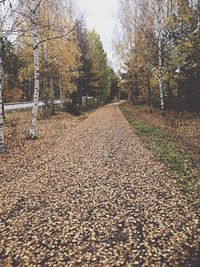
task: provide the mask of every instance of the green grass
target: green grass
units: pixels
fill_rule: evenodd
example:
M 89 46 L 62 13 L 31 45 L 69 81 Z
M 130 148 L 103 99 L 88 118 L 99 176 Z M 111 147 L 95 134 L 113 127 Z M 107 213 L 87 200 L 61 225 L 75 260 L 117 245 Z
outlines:
M 134 111 L 126 109 L 126 105 L 121 103 L 120 108 L 125 117 L 131 126 L 135 128 L 137 134 L 154 154 L 157 157 L 163 162 L 166 168 L 174 174 L 180 182 L 182 188 L 182 192 L 195 196 L 193 197 L 197 207 L 200 207 L 200 187 L 196 184 L 198 184 L 198 179 L 197 175 L 194 175 L 192 169 L 197 168 L 196 164 L 187 152 L 183 148 L 181 145 L 173 141 L 169 135 L 163 131 L 155 127 L 153 127 L 145 122 L 137 119 L 134 115 Z

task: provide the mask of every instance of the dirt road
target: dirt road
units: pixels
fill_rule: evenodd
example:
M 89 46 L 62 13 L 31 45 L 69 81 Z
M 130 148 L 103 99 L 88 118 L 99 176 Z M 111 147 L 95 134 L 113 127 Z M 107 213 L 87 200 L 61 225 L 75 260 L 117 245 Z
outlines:
M 63 119 L 47 127 L 48 137 L 44 137 L 43 143 L 18 161 L 13 161 L 13 167 L 1 167 L 0 201 L 1 209 L 0 234 L 0 266 L 90 266 L 99 267 L 120 266 L 124 267 L 139 266 L 167 266 L 198 266 L 198 217 L 197 213 L 187 199 L 181 194 L 175 181 L 167 176 L 162 165 L 156 161 L 131 128 L 115 104 L 107 106 L 98 110 L 83 121 L 69 122 Z

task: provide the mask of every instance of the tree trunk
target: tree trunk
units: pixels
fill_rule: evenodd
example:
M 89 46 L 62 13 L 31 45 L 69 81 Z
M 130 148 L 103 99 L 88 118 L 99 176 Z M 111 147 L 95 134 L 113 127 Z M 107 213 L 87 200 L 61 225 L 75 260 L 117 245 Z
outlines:
M 49 86 L 49 82 L 48 81 L 48 86 L 46 80 L 47 79 L 43 78 L 43 83 L 44 99 L 45 103 L 44 104 L 44 113 L 45 117 L 48 117 L 50 114 L 49 108 L 48 93 L 48 89 L 47 87 Z
M 133 104 L 133 94 L 132 90 L 128 92 L 128 100 L 129 104 Z
M 29 76 L 28 81 L 28 101 L 32 100 L 31 99 L 31 79 Z
M 34 95 L 32 113 L 32 117 L 30 126 L 28 134 L 28 138 L 33 139 L 37 138 L 36 137 L 36 125 L 38 112 L 39 94 L 39 41 L 37 29 L 37 25 L 38 11 L 34 9 L 32 11 L 32 32 L 33 46 L 34 66 Z M 31 0 L 33 1 L 33 6 L 35 6 L 34 1 L 35 0 Z
M 4 121 L 3 116 L 3 100 L 2 96 L 3 86 L 3 80 L 4 74 L 3 70 L 2 55 L 2 38 L 0 35 L 0 153 L 4 152 L 4 141 L 3 124 Z
M 59 86 L 60 94 L 61 106 L 61 110 L 65 109 L 64 108 L 63 101 L 64 99 L 63 98 L 62 85 L 62 80 L 59 74 Z
M 151 84 L 150 75 L 148 72 L 148 102 L 150 109 L 151 114 L 152 112 L 153 109 L 152 108 L 152 95 Z
M 161 39 L 159 39 L 158 44 L 158 48 L 159 52 L 158 50 L 159 67 L 158 80 L 159 84 L 160 100 L 161 114 L 164 115 L 165 106 L 164 99 L 163 81 L 163 74 L 162 57 L 162 48 Z
M 171 86 L 171 72 L 169 69 L 169 77 L 167 82 L 167 86 L 168 98 L 168 107 L 171 109 L 173 106 L 173 97 L 172 96 L 173 94 Z
M 181 103 L 180 98 L 180 90 L 181 88 L 180 81 L 178 81 L 177 86 L 177 94 L 176 99 L 177 97 L 176 102 L 176 106 L 177 114 L 181 113 L 180 112 L 180 101 Z M 192 84 L 191 83 L 191 88 L 193 88 Z M 191 102 L 191 98 L 190 101 L 188 102 Z
M 55 98 L 54 91 L 54 84 L 53 77 L 50 77 L 50 83 L 51 97 L 51 115 L 55 115 L 55 109 L 54 102 Z
M 79 112 L 81 110 L 82 104 L 82 98 L 83 94 L 82 89 L 82 78 L 80 73 L 79 76 L 80 74 L 79 81 Z
M 4 102 L 5 104 L 4 100 L 4 96 L 2 94 L 2 108 L 3 120 L 7 119 L 6 118 L 5 111 Z M 4 87 L 4 86 L 3 85 L 3 87 Z

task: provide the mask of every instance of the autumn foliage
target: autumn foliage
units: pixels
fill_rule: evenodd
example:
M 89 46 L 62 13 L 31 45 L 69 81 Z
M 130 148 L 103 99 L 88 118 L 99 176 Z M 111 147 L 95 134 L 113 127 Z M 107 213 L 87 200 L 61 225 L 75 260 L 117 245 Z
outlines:
M 130 102 L 148 104 L 150 107 L 155 106 L 160 106 L 162 112 L 167 109 L 175 109 L 179 110 L 187 109 L 195 111 L 200 110 L 200 45 L 200 5 L 199 1 L 176 0 L 154 0 L 150 1 L 144 0 L 128 0 L 126 1 L 120 1 L 119 19 L 121 24 L 119 35 L 114 44 L 116 53 L 120 62 L 120 69 L 122 80 L 122 86 L 129 96 Z

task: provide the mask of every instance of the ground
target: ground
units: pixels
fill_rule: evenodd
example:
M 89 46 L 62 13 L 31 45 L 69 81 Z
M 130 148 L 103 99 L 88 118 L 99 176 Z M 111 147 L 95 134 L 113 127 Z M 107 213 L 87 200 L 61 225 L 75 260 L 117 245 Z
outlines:
M 168 174 L 179 182 L 182 192 L 186 194 L 196 206 L 200 208 L 200 144 L 198 140 L 200 140 L 200 118 L 198 114 L 186 112 L 182 113 L 182 114 L 171 111 L 167 111 L 163 117 L 158 110 L 154 109 L 150 112 L 149 107 L 145 106 L 133 105 L 126 103 L 120 105 L 120 109 L 136 133 L 142 140 L 145 146 L 149 148 L 154 155 L 159 160 L 164 164 Z
M 165 116 L 161 116 L 160 109 L 153 108 L 151 113 L 148 106 L 134 106 L 131 104 L 126 103 L 125 106 L 126 110 L 132 112 L 135 118 L 150 125 L 150 126 L 158 128 L 168 133 L 176 142 L 181 143 L 182 146 L 186 148 L 186 150 L 195 156 L 200 155 L 200 117 L 198 113 L 184 111 L 178 113 L 177 111 L 166 111 Z
M 200 236 L 198 211 L 181 192 L 177 183 L 167 175 L 163 165 L 154 157 L 131 128 L 119 109 L 118 104 L 112 104 L 99 109 L 84 120 L 76 119 L 69 116 L 60 115 L 50 120 L 43 121 L 39 129 L 39 139 L 33 142 L 28 141 L 11 153 L 2 156 L 0 170 L 0 199 L 1 211 L 0 234 L 0 266 L 105 266 L 167 266 L 199 266 L 199 252 Z

